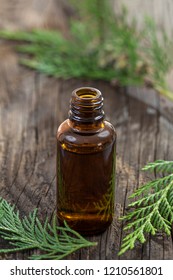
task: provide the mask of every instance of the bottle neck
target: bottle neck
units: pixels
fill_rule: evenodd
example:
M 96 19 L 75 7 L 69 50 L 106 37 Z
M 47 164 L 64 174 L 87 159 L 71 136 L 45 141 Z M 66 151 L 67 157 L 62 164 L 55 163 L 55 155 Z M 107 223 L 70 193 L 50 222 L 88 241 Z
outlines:
M 70 104 L 69 118 L 71 122 L 72 125 L 79 128 L 80 127 L 84 129 L 87 128 L 93 128 L 102 127 L 104 118 L 103 103 L 103 98 L 101 92 L 97 89 L 89 87 L 84 87 L 74 90 L 72 93 Z

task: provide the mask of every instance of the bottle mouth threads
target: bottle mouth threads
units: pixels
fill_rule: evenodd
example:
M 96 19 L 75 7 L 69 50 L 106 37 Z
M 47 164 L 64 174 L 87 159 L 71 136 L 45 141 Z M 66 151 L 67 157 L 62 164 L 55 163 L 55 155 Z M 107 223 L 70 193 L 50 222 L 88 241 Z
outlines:
M 72 120 L 84 123 L 90 123 L 103 120 L 104 119 L 103 102 L 103 98 L 101 93 L 98 89 L 90 87 L 82 87 L 74 90 L 72 93 L 70 104 L 69 118 Z

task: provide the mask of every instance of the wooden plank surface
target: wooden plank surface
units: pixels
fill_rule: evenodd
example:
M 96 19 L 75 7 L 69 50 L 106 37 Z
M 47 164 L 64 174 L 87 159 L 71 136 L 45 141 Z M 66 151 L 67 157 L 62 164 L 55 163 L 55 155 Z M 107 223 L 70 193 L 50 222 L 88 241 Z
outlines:
M 172 41 L 173 29 L 173 16 L 172 18 L 173 10 L 173 1 L 171 0 L 151 0 L 153 1 L 148 0 L 142 1 L 144 0 L 135 0 L 131 1 L 127 0 L 111 0 L 112 6 L 113 4 L 113 9 L 116 15 L 122 13 L 122 7 L 125 7 L 127 11 L 127 15 L 126 18 L 127 22 L 131 23 L 135 20 L 138 29 L 141 30 L 145 25 L 146 18 L 150 18 L 156 23 L 156 27 L 158 31 L 158 34 L 163 32 L 164 31 L 167 35 L 170 41 Z M 166 79 L 170 90 L 173 91 L 173 69 L 171 69 L 167 75 Z
M 153 237 L 149 237 L 147 242 L 143 245 L 137 245 L 135 249 L 124 254 L 121 258 L 117 255 L 124 235 L 123 226 L 118 219 L 127 209 L 129 195 L 140 185 L 153 177 L 153 175 L 141 173 L 141 167 L 149 161 L 160 159 L 172 160 L 173 156 L 172 144 L 173 140 L 173 104 L 160 98 L 156 93 L 143 89 L 130 88 L 118 91 L 107 83 L 99 81 L 71 80 L 64 81 L 42 75 L 18 65 L 18 55 L 13 50 L 12 45 L 0 41 L 0 171 L 0 196 L 15 204 L 21 215 L 26 215 L 37 206 L 39 210 L 39 216 L 43 221 L 48 214 L 50 221 L 55 209 L 55 200 L 56 190 L 55 177 L 56 171 L 55 167 L 56 157 L 56 131 L 58 126 L 67 116 L 70 96 L 73 89 L 82 86 L 92 86 L 101 90 L 105 99 L 105 110 L 107 119 L 113 123 L 116 128 L 118 136 L 117 149 L 117 170 L 116 174 L 115 213 L 114 221 L 109 229 L 100 235 L 89 237 L 94 241 L 98 241 L 98 246 L 78 251 L 68 258 L 72 259 L 173 259 L 173 251 L 172 238 L 160 233 Z M 61 16 L 57 17 L 57 21 L 53 20 L 52 12 L 47 14 L 51 9 L 55 10 L 55 1 L 41 1 L 35 0 L 28 2 L 17 0 L 12 1 L 15 8 L 14 13 L 9 12 L 12 6 L 8 1 L 0 0 L 0 27 L 21 28 L 31 28 L 35 26 L 61 28 L 65 33 L 68 28 L 66 19 L 61 20 Z M 0 259 L 27 259 L 31 252 L 21 252 L 16 254 L 0 255 Z M 61 6 L 65 1 L 58 0 L 58 10 L 63 14 L 66 9 Z M 18 13 L 22 6 L 25 11 L 25 16 Z M 5 242 L 0 239 L 0 246 L 6 246 Z M 34 19 L 26 22 L 24 18 L 30 19 L 26 14 Z M 40 12 L 41 7 L 44 11 L 41 18 Z M 50 4 L 49 9 L 43 8 Z M 39 3 L 43 4 L 40 8 Z M 48 20 L 52 17 L 52 21 Z
M 153 1 L 148 0 L 142 1 L 144 0 L 135 0 L 131 1 L 127 0 L 113 0 L 112 2 L 114 7 L 115 13 L 120 13 L 122 9 L 122 5 L 126 7 L 128 12 L 128 20 L 130 21 L 133 19 L 135 19 L 139 28 L 143 27 L 145 17 L 151 17 L 155 21 L 159 29 L 164 29 L 169 36 L 172 36 L 173 32 L 173 19 L 172 15 L 173 11 L 173 1 L 171 0 L 151 0 Z
M 124 234 L 123 225 L 119 222 L 118 217 L 125 212 L 128 202 L 128 196 L 140 185 L 153 176 L 141 173 L 141 167 L 149 161 L 157 159 L 172 159 L 173 155 L 172 145 L 173 139 L 173 123 L 155 108 L 149 105 L 149 100 L 146 104 L 122 91 L 117 91 L 107 83 L 81 80 L 69 80 L 65 81 L 46 77 L 18 65 L 18 58 L 10 46 L 2 43 L 0 49 L 0 57 L 1 61 L 0 70 L 0 157 L 0 196 L 15 204 L 21 215 L 27 214 L 38 206 L 40 218 L 44 220 L 47 214 L 50 219 L 55 209 L 55 198 L 56 188 L 55 183 L 56 131 L 58 126 L 67 116 L 70 96 L 73 89 L 82 86 L 93 86 L 101 90 L 105 99 L 105 110 L 107 117 L 115 126 L 118 134 L 117 153 L 116 203 L 114 220 L 110 228 L 101 235 L 90 237 L 91 240 L 97 240 L 99 245 L 92 248 L 82 249 L 68 258 L 77 259 L 118 259 L 117 254 Z M 172 238 L 159 233 L 156 237 L 149 238 L 143 246 L 137 245 L 135 249 L 124 254 L 120 259 L 173 259 Z M 10 259 L 26 259 L 30 253 L 26 252 L 7 255 L 1 255 L 1 258 Z M 153 95 L 155 99 L 155 104 L 161 104 L 158 95 Z M 1 239 L 0 244 L 4 245 Z
M 67 0 L 29 0 L 31 1 L 23 0 L 0 0 L 0 28 L 6 28 L 14 30 L 19 29 L 24 29 L 43 28 L 50 28 L 57 29 L 66 34 L 68 31 L 68 23 L 69 17 L 73 14 L 73 10 L 69 4 Z

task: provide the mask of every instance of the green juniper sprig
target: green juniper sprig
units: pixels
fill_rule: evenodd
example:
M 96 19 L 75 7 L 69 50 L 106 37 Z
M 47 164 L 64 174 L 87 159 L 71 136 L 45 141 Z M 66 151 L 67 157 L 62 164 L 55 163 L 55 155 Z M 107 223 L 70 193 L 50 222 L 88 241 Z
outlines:
M 124 230 L 131 230 L 131 232 L 124 237 L 119 254 L 120 256 L 128 250 L 134 248 L 137 241 L 144 243 L 146 240 L 146 234 L 155 235 L 160 229 L 168 235 L 170 235 L 173 221 L 173 161 L 156 160 L 155 162 L 147 164 L 142 170 L 147 171 L 163 172 L 167 175 L 159 179 L 154 180 L 142 186 L 133 193 L 129 198 L 138 198 L 135 202 L 130 203 L 129 207 L 133 209 L 126 215 L 121 218 L 127 223 Z
M 89 242 L 78 233 L 70 228 L 65 221 L 64 227 L 57 226 L 56 216 L 54 216 L 52 224 L 49 223 L 47 218 L 43 225 L 37 217 L 37 209 L 22 219 L 19 216 L 19 212 L 15 210 L 15 206 L 10 205 L 6 200 L 0 198 L 0 236 L 9 242 L 13 247 L 9 249 L 0 249 L 0 253 L 8 253 L 31 249 L 35 248 L 41 250 L 40 254 L 31 256 L 32 259 L 61 259 L 81 248 L 98 245 L 96 242 Z M 142 169 L 145 171 L 156 172 L 164 172 L 165 176 L 161 178 L 148 182 L 135 191 L 130 197 L 138 199 L 128 205 L 133 209 L 129 213 L 121 218 L 122 220 L 126 222 L 125 230 L 130 230 L 131 232 L 124 237 L 119 254 L 121 255 L 130 249 L 134 248 L 137 241 L 145 243 L 147 234 L 155 235 L 160 230 L 161 230 L 170 236 L 173 219 L 173 161 L 158 160 L 148 164 Z
M 78 233 L 69 227 L 65 221 L 64 223 L 64 227 L 57 226 L 57 219 L 55 215 L 53 219 L 52 225 L 46 220 L 43 225 L 40 221 L 37 216 L 37 208 L 27 217 L 25 216 L 22 220 L 19 216 L 19 211 L 15 211 L 15 206 L 10 205 L 5 199 L 0 198 L 0 236 L 9 242 L 9 244 L 13 246 L 13 248 L 7 249 L 0 249 L 0 253 L 10 253 L 19 251 L 23 250 L 34 249 L 38 249 L 42 252 L 37 255 L 32 255 L 30 259 L 61 259 L 74 252 L 79 249 L 90 246 L 94 246 L 98 243 L 88 241 L 84 238 Z
M 20 63 L 30 68 L 49 75 L 66 79 L 71 78 L 82 78 L 108 81 L 115 85 L 126 86 L 133 85 L 137 86 L 144 85 L 151 86 L 168 97 L 173 99 L 173 94 L 168 88 L 166 81 L 166 76 L 169 72 L 173 64 L 172 58 L 172 44 L 164 32 L 160 32 L 158 37 L 158 31 L 155 24 L 151 19 L 147 19 L 142 30 L 138 30 L 134 21 L 131 23 L 127 23 L 127 9 L 123 8 L 121 14 L 115 15 L 111 7 L 111 1 L 103 0 L 89 0 L 83 1 L 69 0 L 76 8 L 78 16 L 70 22 L 69 38 L 68 39 L 56 31 L 48 30 L 18 31 L 0 30 L 0 37 L 9 40 L 19 41 L 20 45 L 17 48 L 18 52 L 25 54 L 24 58 L 20 59 Z
M 157 160 L 157 161 L 149 163 L 145 166 L 144 166 L 142 170 L 147 171 L 165 172 L 166 173 L 173 173 L 173 161 Z

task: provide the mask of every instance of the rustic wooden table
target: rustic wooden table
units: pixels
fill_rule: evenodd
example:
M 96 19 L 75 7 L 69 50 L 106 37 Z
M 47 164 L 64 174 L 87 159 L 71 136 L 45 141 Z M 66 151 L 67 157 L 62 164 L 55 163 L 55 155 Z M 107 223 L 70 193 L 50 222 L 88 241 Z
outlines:
M 19 65 L 18 56 L 14 51 L 11 44 L 0 41 L 0 161 L 0 196 L 15 204 L 21 215 L 26 215 L 37 206 L 39 210 L 38 215 L 43 221 L 47 214 L 50 219 L 55 210 L 55 198 L 56 194 L 55 179 L 56 170 L 55 166 L 56 154 L 56 131 L 59 124 L 67 118 L 70 96 L 73 89 L 82 86 L 92 86 L 101 90 L 105 100 L 104 108 L 108 119 L 113 123 L 116 128 L 118 136 L 117 147 L 117 159 L 115 204 L 115 215 L 113 223 L 107 231 L 100 235 L 90 237 L 89 239 L 98 242 L 98 246 L 81 250 L 71 255 L 68 259 L 173 259 L 173 245 L 172 238 L 160 233 L 153 237 L 149 236 L 147 242 L 143 245 L 137 245 L 134 250 L 129 251 L 119 258 L 117 254 L 124 236 L 123 225 L 118 218 L 126 211 L 129 195 L 143 183 L 152 178 L 154 175 L 141 172 L 141 168 L 148 162 L 158 159 L 173 160 L 173 104 L 169 101 L 164 100 L 151 90 L 130 88 L 118 91 L 109 84 L 100 81 L 70 80 L 66 81 L 45 76 L 29 70 Z M 16 254 L 0 255 L 0 259 L 27 259 L 31 252 L 21 252 Z M 6 246 L 5 242 L 0 239 L 0 246 Z
M 138 90 L 132 89 L 118 91 L 107 83 L 98 81 L 72 80 L 65 81 L 46 77 L 18 65 L 18 57 L 11 47 L 5 43 L 1 43 L 0 48 L 0 132 L 0 196 L 15 204 L 23 216 L 36 207 L 39 209 L 39 215 L 43 220 L 46 215 L 51 216 L 55 209 L 55 196 L 56 190 L 55 183 L 56 131 L 58 126 L 67 116 L 70 96 L 73 89 L 82 86 L 93 86 L 101 90 L 105 99 L 105 110 L 107 117 L 115 126 L 118 134 L 117 150 L 116 203 L 114 220 L 110 228 L 101 235 L 90 237 L 90 239 L 98 241 L 99 246 L 80 250 L 69 258 L 78 259 L 118 259 L 117 254 L 124 234 L 123 227 L 118 218 L 126 209 L 128 202 L 128 196 L 141 184 L 153 177 L 140 171 L 142 166 L 148 162 L 157 159 L 173 159 L 172 145 L 173 141 L 173 115 L 171 109 L 171 102 L 165 104 L 156 93 L 145 89 Z M 172 238 L 159 233 L 154 237 L 149 237 L 147 242 L 143 246 L 137 245 L 135 249 L 124 254 L 120 259 L 173 259 Z M 29 252 L 6 255 L 1 255 L 1 258 L 12 259 L 27 259 Z M 3 246 L 5 241 L 0 240 Z

